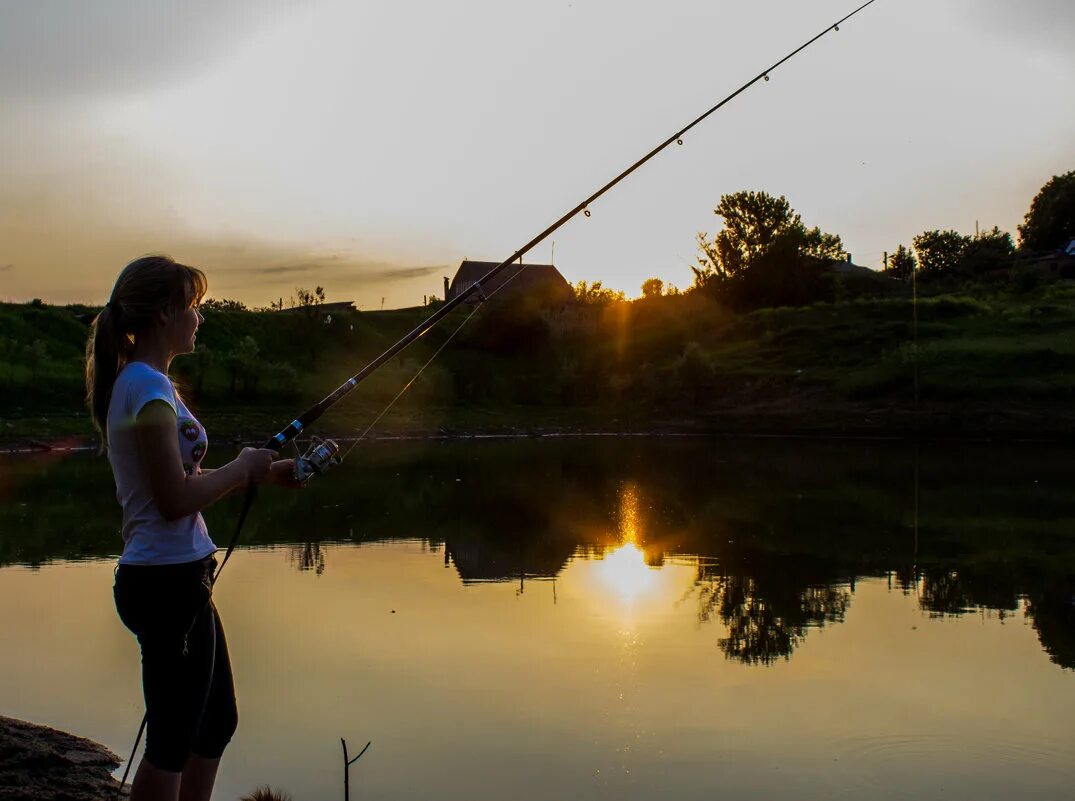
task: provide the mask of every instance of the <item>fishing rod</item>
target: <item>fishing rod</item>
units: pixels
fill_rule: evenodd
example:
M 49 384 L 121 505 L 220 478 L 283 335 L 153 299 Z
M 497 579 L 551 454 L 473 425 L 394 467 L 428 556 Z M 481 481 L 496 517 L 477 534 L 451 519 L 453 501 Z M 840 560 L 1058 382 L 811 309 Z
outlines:
M 513 262 L 520 261 L 529 252 L 581 212 L 588 218 L 591 214 L 589 206 L 673 143 L 682 145 L 684 135 L 759 81 L 769 81 L 771 73 L 830 32 L 838 32 L 842 24 L 877 1 L 868 0 L 853 11 L 833 23 L 754 77 L 689 123 L 674 133 L 555 221 L 507 258 L 492 268 L 476 282 L 445 302 L 438 310 L 323 399 L 305 411 L 276 434 L 268 439 L 262 447 L 278 452 L 312 424 L 383 364 L 426 333 L 453 310 L 475 295 L 483 302 L 486 298 L 483 288 Z M 334 442 L 326 440 L 314 444 L 310 451 L 296 460 L 296 478 L 304 482 L 314 475 L 320 475 L 338 463 L 338 448 Z M 236 529 L 220 566 L 221 570 L 233 551 L 243 525 L 256 496 L 255 484 L 248 487 Z
M 828 27 L 763 71 L 701 115 L 669 137 L 554 222 L 507 258 L 488 271 L 483 277 L 448 301 L 428 318 L 322 400 L 306 411 L 267 441 L 263 447 L 278 451 L 297 436 L 380 366 L 424 334 L 444 317 L 474 294 L 482 295 L 482 287 L 508 266 L 521 258 L 581 212 L 590 217 L 589 205 L 598 199 L 674 142 L 681 145 L 683 136 L 714 113 L 760 80 L 768 81 L 772 72 L 831 31 L 839 31 L 839 26 L 876 1 L 869 0 L 856 9 Z

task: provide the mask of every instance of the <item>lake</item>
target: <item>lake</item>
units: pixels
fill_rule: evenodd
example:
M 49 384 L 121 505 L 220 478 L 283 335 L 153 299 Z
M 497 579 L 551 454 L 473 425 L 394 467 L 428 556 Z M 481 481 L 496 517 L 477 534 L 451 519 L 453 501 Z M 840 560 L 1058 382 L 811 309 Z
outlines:
M 221 768 L 216 797 L 231 800 L 263 783 L 286 789 L 296 800 L 342 798 L 342 736 L 354 755 L 368 740 L 372 747 L 351 769 L 352 798 L 399 799 L 947 799 L 1054 799 L 1071 796 L 1075 780 L 1075 496 L 1068 449 L 1053 446 L 744 439 L 585 438 L 366 443 L 339 470 L 300 492 L 263 491 L 214 595 L 229 637 L 240 708 L 240 727 Z M 90 737 L 127 757 L 142 714 L 137 645 L 116 617 L 111 595 L 120 514 L 106 461 L 87 452 L 0 457 L 0 712 Z M 206 514 L 218 545 L 226 545 L 241 503 L 231 497 Z

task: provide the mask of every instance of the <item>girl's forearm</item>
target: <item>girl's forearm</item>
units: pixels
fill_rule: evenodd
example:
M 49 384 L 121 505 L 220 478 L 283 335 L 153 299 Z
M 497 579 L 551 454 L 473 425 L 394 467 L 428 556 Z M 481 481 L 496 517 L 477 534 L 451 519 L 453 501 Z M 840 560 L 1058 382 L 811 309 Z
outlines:
M 226 497 L 237 493 L 245 488 L 249 482 L 242 482 L 227 492 L 221 497 Z M 223 468 L 201 468 L 198 474 L 203 476 L 217 471 Z
M 186 476 L 178 490 L 165 504 L 159 504 L 161 513 L 166 518 L 172 520 L 195 514 L 225 496 L 245 486 L 249 481 L 242 466 L 236 460 L 219 468 L 203 471 L 199 474 Z

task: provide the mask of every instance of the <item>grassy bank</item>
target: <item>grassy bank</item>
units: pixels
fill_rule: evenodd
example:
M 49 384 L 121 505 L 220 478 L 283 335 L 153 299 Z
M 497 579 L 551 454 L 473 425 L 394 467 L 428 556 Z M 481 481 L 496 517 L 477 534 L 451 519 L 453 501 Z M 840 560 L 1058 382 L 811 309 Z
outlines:
M 965 436 L 1060 436 L 1075 433 L 1075 287 L 1060 282 L 1030 290 L 943 294 L 918 300 L 916 331 L 911 300 L 904 297 L 873 298 L 734 314 L 700 293 L 549 311 L 524 300 L 482 309 L 375 428 L 378 433 L 574 430 L 684 430 L 731 433 L 926 434 Z M 199 333 L 199 352 L 176 360 L 175 371 L 212 431 L 261 439 L 328 392 L 419 322 L 430 309 L 335 314 L 211 311 Z M 82 355 L 88 328 L 76 315 L 93 313 L 91 308 L 0 304 L 0 441 L 88 436 L 92 430 L 82 409 Z M 338 435 L 364 429 L 461 322 L 464 312 L 456 312 L 399 358 L 389 362 L 324 419 L 321 429 Z

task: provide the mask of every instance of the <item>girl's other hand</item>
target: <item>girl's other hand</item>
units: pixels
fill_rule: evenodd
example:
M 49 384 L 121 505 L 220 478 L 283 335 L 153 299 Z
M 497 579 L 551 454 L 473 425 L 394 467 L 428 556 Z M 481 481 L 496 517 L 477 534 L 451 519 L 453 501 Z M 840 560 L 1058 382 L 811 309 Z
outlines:
M 295 460 L 290 458 L 277 461 L 272 464 L 267 478 L 264 483 L 289 488 L 300 488 L 305 485 L 295 478 L 294 471 Z
M 236 460 L 243 468 L 248 480 L 255 483 L 267 483 L 273 465 L 273 461 L 277 456 L 276 452 L 270 449 L 248 447 L 242 449 Z

